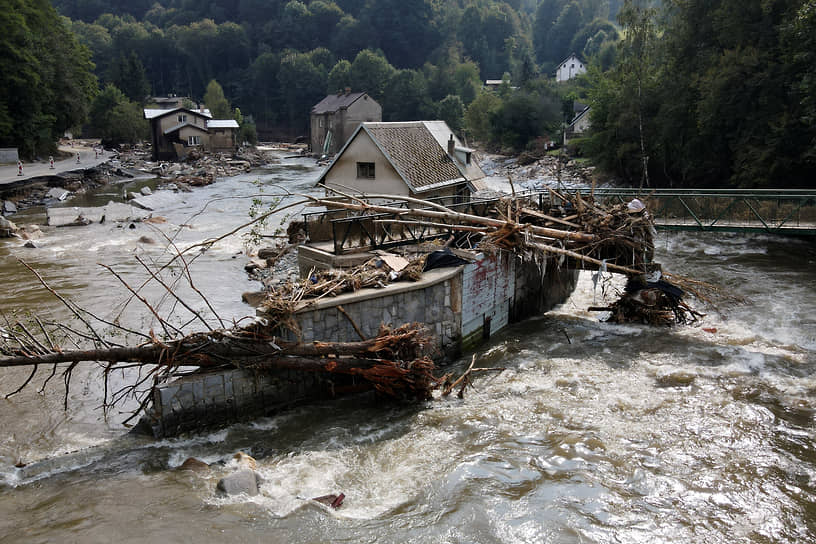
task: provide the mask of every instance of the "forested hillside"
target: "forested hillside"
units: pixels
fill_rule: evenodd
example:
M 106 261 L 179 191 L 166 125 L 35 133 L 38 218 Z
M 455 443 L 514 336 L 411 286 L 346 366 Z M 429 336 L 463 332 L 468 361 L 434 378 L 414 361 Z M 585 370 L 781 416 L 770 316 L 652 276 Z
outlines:
M 619 16 L 625 35 L 614 70 L 602 74 L 596 71 L 591 77 L 593 136 L 584 148 L 603 168 L 636 184 L 685 186 L 814 187 L 816 168 L 816 0 L 724 0 L 704 1 L 664 0 L 660 9 L 629 2 Z
M 382 104 L 384 121 L 441 118 L 467 140 L 507 151 L 540 150 L 549 138 L 558 141 L 577 99 L 591 106 L 592 132 L 572 140 L 569 152 L 586 156 L 607 172 L 632 184 L 688 186 L 726 185 L 812 187 L 816 159 L 816 0 L 476 0 L 208 0 L 52 0 L 6 0 L 0 14 L 0 145 L 18 146 L 25 157 L 45 151 L 65 129 L 83 129 L 112 143 L 138 140 L 145 135 L 141 109 L 148 96 L 175 94 L 206 102 L 215 100 L 225 115 L 256 123 L 262 137 L 290 138 L 307 134 L 309 109 L 328 93 L 343 89 L 365 90 Z M 567 83 L 554 83 L 553 72 L 559 62 L 574 51 L 590 65 L 589 73 Z M 483 89 L 485 79 L 506 80 L 496 92 Z
M 21 156 L 29 156 L 53 146 L 53 142 L 68 128 L 80 124 L 87 116 L 97 83 L 92 71 L 91 53 L 79 44 L 75 36 L 64 26 L 48 0 L 4 0 L 0 12 L 0 146 L 18 146 Z
M 210 80 L 218 80 L 230 102 L 253 116 L 261 131 L 293 135 L 306 131 L 309 109 L 327 93 L 348 87 L 369 92 L 382 104 L 385 121 L 435 117 L 462 118 L 462 111 L 475 99 L 485 79 L 501 79 L 506 72 L 515 86 L 552 72 L 557 63 L 573 51 L 588 57 L 603 52 L 608 64 L 613 60 L 617 29 L 609 20 L 618 8 L 616 0 L 545 0 L 539 4 L 488 0 L 443 2 L 426 0 L 288 0 L 215 0 L 208 2 L 181 0 L 146 1 L 82 0 L 54 0 L 55 7 L 71 21 L 71 28 L 92 51 L 99 80 L 114 84 L 136 101 L 142 97 L 126 90 L 142 67 L 153 95 L 179 94 L 199 99 Z M 547 100 L 556 103 L 556 118 L 546 120 L 557 128 L 562 120 L 561 105 L 553 91 Z

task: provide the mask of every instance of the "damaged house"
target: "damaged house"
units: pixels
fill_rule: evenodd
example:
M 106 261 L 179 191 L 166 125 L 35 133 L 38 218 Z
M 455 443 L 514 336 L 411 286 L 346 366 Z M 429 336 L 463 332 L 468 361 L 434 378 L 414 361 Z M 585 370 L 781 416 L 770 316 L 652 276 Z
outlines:
M 208 109 L 191 109 L 178 107 L 170 109 L 144 109 L 144 116 L 150 123 L 153 154 L 153 160 L 174 160 L 184 158 L 190 148 L 198 148 L 208 152 L 220 152 L 231 153 L 235 151 L 237 144 L 238 123 L 233 119 L 214 120 Z
M 327 96 L 312 108 L 310 118 L 310 148 L 313 153 L 323 155 L 333 155 L 338 151 L 362 122 L 377 122 L 382 120 L 382 107 L 365 92 L 351 92 L 350 87 L 344 90 Z
M 486 176 L 476 162 L 473 150 L 462 145 L 444 121 L 415 121 L 411 122 L 367 122 L 360 125 L 320 177 L 318 183 L 346 192 L 355 192 L 361 194 L 390 194 L 423 199 L 454 197 L 458 200 L 465 200 L 478 189 L 479 182 Z

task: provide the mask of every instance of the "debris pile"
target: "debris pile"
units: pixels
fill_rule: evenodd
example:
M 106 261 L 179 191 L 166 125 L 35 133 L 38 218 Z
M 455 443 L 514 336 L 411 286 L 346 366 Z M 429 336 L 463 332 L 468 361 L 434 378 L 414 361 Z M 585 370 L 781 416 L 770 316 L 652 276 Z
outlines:
M 214 154 L 205 153 L 194 149 L 189 151 L 184 159 L 177 162 L 160 161 L 156 162 L 150 160 L 149 151 L 142 146 L 124 147 L 119 150 L 118 158 L 122 166 L 129 169 L 150 173 L 157 177 L 164 178 L 190 186 L 202 186 L 211 184 L 219 177 L 229 177 L 248 172 L 252 168 L 274 163 L 278 160 L 272 155 L 254 148 L 243 149 L 233 154 L 218 153 Z
M 542 207 L 538 196 L 501 199 L 481 204 L 483 214 L 468 213 L 414 199 L 402 198 L 413 207 L 381 205 L 382 195 L 343 200 L 306 197 L 311 204 L 344 210 L 384 231 L 394 228 L 394 232 L 416 227 L 437 235 L 434 243 L 413 246 L 403 257 L 380 253 L 358 268 L 346 271 L 313 271 L 305 278 L 266 293 L 261 303 L 264 317 L 248 326 L 226 326 L 186 274 L 185 278 L 222 325 L 216 329 L 149 269 L 152 278 L 193 315 L 207 330 L 188 334 L 158 315 L 156 309 L 109 267 L 105 266 L 155 316 L 163 333 L 133 331 L 98 317 L 59 296 L 36 271 L 24 263 L 46 289 L 59 298 L 81 323 L 79 331 L 34 317 L 27 321 L 7 319 L 0 333 L 0 367 L 32 366 L 33 373 L 12 395 L 33 381 L 40 364 L 54 368 L 43 387 L 61 370 L 67 404 L 72 372 L 80 362 L 101 362 L 106 382 L 104 405 L 106 409 L 130 397 L 140 398 L 142 403 L 134 417 L 149 403 L 151 387 L 186 373 L 238 367 L 260 372 L 282 369 L 351 375 L 362 380 L 372 389 L 394 398 L 425 400 L 448 379 L 434 376 L 433 338 L 423 324 L 409 323 L 393 329 L 382 326 L 375 338 L 363 338 L 355 342 L 285 341 L 281 337 L 285 328 L 299 336 L 295 313 L 310 301 L 368 287 L 381 288 L 394 281 L 416 281 L 436 258 L 434 249 L 459 255 L 464 249 L 485 252 L 507 252 L 524 261 L 544 268 L 549 265 L 612 271 L 627 274 L 632 288 L 611 309 L 616 321 L 643 321 L 654 324 L 688 321 L 700 316 L 682 302 L 683 291 L 658 278 L 649 281 L 654 229 L 645 205 L 639 201 L 607 206 L 579 194 L 569 196 L 552 191 Z M 114 369 L 139 367 L 139 381 L 109 394 L 107 379 Z M 138 346 L 117 344 L 108 332 L 111 327 L 143 339 Z M 72 342 L 92 346 L 87 349 L 65 349 Z M 461 386 L 460 395 L 468 383 L 467 375 L 453 384 Z M 281 254 L 272 251 L 265 259 L 279 259 Z M 181 252 L 177 255 L 183 265 L 187 264 Z M 354 251 L 373 251 L 369 246 Z

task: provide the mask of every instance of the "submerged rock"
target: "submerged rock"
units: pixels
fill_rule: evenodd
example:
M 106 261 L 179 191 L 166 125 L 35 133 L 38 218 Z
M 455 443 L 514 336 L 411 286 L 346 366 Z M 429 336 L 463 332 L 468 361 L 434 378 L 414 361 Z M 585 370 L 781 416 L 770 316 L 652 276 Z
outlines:
M 180 470 L 184 470 L 196 472 L 200 472 L 207 471 L 210 469 L 209 465 L 205 462 L 195 458 L 190 457 L 186 459 L 178 468 Z
M 261 475 L 254 470 L 250 469 L 242 469 L 226 476 L 219 481 L 216 487 L 218 492 L 229 496 L 243 494 L 254 496 L 259 494 L 259 487 L 263 482 Z

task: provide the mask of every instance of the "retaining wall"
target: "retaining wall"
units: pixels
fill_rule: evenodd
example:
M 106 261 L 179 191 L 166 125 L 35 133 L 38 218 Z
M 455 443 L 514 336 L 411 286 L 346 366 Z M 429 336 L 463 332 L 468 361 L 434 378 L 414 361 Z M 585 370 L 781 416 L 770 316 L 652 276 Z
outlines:
M 543 313 L 565 300 L 574 288 L 578 272 L 554 269 L 542 276 L 541 266 L 522 263 L 511 255 L 488 257 L 479 254 L 477 261 L 463 266 L 426 272 L 418 283 L 400 282 L 383 289 L 368 289 L 320 300 L 296 313 L 302 341 L 353 341 L 359 339 L 355 326 L 368 338 L 375 336 L 383 323 L 395 326 L 410 322 L 425 323 L 435 335 L 435 344 L 429 348 L 438 352 L 434 359 L 441 362 L 457 359 L 463 350 L 471 349 L 512 322 Z M 238 369 L 216 373 L 189 376 L 154 388 L 152 407 L 141 423 L 155 436 L 166 436 L 266 415 L 303 401 L 330 398 L 346 392 L 359 391 L 361 386 L 352 377 L 289 371 L 255 373 Z
M 19 161 L 18 148 L 0 148 L 0 164 L 15 164 Z

